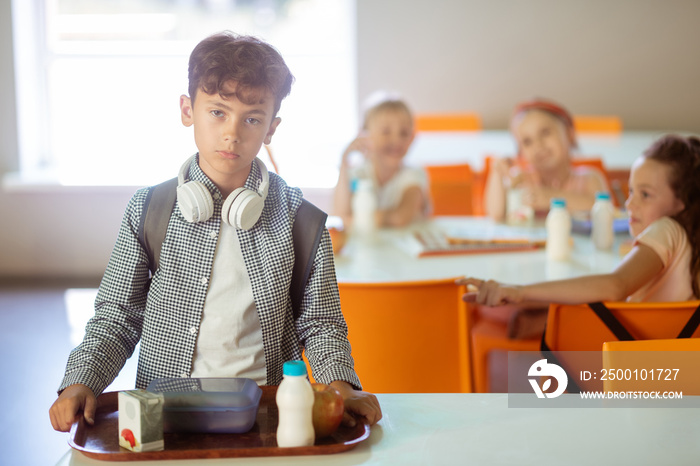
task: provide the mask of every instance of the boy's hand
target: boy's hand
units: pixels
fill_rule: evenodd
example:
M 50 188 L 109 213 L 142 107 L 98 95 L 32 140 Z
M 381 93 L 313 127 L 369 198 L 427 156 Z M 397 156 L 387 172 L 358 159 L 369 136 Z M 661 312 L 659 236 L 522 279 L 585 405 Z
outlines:
M 342 422 L 344 425 L 352 427 L 356 425 L 356 417 L 363 418 L 369 425 L 373 425 L 382 418 L 381 408 L 375 395 L 367 392 L 353 389 L 351 385 L 346 382 L 340 381 L 333 381 L 330 385 L 337 389 L 341 394 L 344 400 L 345 406 L 345 411 Z
M 498 306 L 508 304 L 516 304 L 521 303 L 523 299 L 521 287 L 517 286 L 505 285 L 492 280 L 486 281 L 476 278 L 469 277 L 469 278 L 458 279 L 457 283 L 463 285 L 467 285 L 468 292 L 463 295 L 464 302 L 472 302 L 488 306 Z
M 65 432 L 69 431 L 73 423 L 76 421 L 77 414 L 81 409 L 86 422 L 91 425 L 94 424 L 94 419 L 96 408 L 96 398 L 90 388 L 81 384 L 75 384 L 66 388 L 60 395 L 50 408 L 49 413 L 52 425 L 56 431 Z

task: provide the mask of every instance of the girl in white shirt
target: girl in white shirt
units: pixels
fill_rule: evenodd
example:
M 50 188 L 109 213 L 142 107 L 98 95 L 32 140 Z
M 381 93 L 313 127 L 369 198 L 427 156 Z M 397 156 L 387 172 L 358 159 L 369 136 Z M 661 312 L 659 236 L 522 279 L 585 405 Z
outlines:
M 365 114 L 363 127 L 359 134 L 349 145 L 342 156 L 339 177 L 334 194 L 333 213 L 341 217 L 347 227 L 353 219 L 352 198 L 358 179 L 371 179 L 377 202 L 377 210 L 375 214 L 375 224 L 379 227 L 399 227 L 424 218 L 428 211 L 428 183 L 426 173 L 421 169 L 404 165 L 403 161 L 415 136 L 413 116 L 406 103 L 399 99 L 383 96 L 381 100 L 368 108 Z M 351 167 L 350 154 L 357 151 L 364 155 L 364 163 L 358 167 Z

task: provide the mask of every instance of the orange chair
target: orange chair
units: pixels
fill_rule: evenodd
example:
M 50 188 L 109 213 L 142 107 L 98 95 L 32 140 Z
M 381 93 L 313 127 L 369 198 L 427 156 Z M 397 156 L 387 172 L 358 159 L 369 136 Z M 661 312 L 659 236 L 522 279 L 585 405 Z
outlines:
M 436 166 L 429 166 L 425 167 L 430 179 L 430 194 L 432 199 L 434 215 L 472 215 L 474 210 L 474 183 L 473 174 L 470 166 L 465 163 L 456 165 Z M 418 114 L 415 118 L 415 128 L 417 132 L 465 132 L 478 131 L 482 129 L 480 116 L 475 113 L 432 113 L 428 114 Z
M 437 280 L 381 283 L 339 283 L 340 300 L 349 331 L 349 336 L 356 370 L 365 389 L 373 393 L 454 392 L 472 392 L 472 385 L 469 349 L 467 304 L 461 299 L 466 287 L 455 284 L 455 278 Z
M 610 133 L 617 134 L 621 133 L 623 128 L 622 121 L 618 116 L 602 115 L 573 115 L 575 133 Z
M 433 215 L 447 216 L 472 215 L 474 210 L 474 200 L 473 196 L 474 184 L 473 171 L 468 163 L 453 165 L 433 165 L 425 167 L 429 180 L 429 188 L 433 211 Z
M 587 352 L 600 352 L 603 343 L 621 339 L 603 321 L 588 304 L 579 305 L 551 304 L 548 313 L 546 331 L 543 339 L 546 346 L 570 374 L 576 374 L 581 368 L 590 367 L 590 356 Z M 616 331 L 620 334 L 627 332 L 632 339 L 640 340 L 676 338 L 685 329 L 700 304 L 700 300 L 686 302 L 644 303 L 610 302 L 603 303 L 623 328 Z M 585 384 L 585 389 L 600 390 L 603 386 L 599 379 Z M 689 336 L 694 337 L 700 336 L 700 332 L 696 327 Z M 599 357 L 596 364 L 600 364 Z
M 431 114 L 418 114 L 415 118 L 415 128 L 417 132 L 454 131 L 478 131 L 482 129 L 481 120 L 478 114 L 474 113 L 447 113 L 443 114 L 437 113 Z
M 606 377 L 603 383 L 604 392 L 651 391 L 682 391 L 683 395 L 700 395 L 700 359 L 697 352 L 700 351 L 700 338 L 667 339 L 607 342 L 603 344 L 603 367 L 606 371 Z
M 535 352 L 539 350 L 541 338 L 519 339 L 512 339 L 507 336 L 507 324 L 485 319 L 476 320 L 470 335 L 472 343 L 472 357 L 474 380 L 474 390 L 478 393 L 486 393 L 491 391 L 491 375 L 489 371 L 489 358 L 493 351 L 520 351 Z

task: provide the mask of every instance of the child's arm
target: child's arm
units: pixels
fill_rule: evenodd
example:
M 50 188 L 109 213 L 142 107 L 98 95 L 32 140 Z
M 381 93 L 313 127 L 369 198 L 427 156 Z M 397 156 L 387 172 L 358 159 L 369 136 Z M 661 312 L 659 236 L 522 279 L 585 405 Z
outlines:
M 508 159 L 494 159 L 492 165 L 489 175 L 485 183 L 484 200 L 484 209 L 487 215 L 496 221 L 500 221 L 504 220 L 506 213 L 506 191 L 505 180 L 509 177 L 510 163 Z
M 661 259 L 653 249 L 648 246 L 641 244 L 634 247 L 625 257 L 620 265 L 611 274 L 593 275 L 570 279 L 545 282 L 519 286 L 502 284 L 492 280 L 486 281 L 475 278 L 460 279 L 458 283 L 476 286 L 479 291 L 466 293 L 463 300 L 491 306 L 529 302 L 552 302 L 574 304 L 604 301 L 620 301 L 625 299 L 648 282 L 662 270 L 663 266 Z
M 343 381 L 333 381 L 330 385 L 337 389 L 340 393 L 344 400 L 345 410 L 343 421 L 344 425 L 354 426 L 356 422 L 355 418 L 351 414 L 351 413 L 363 418 L 368 424 L 373 425 L 382 418 L 381 408 L 375 395 L 364 391 L 356 390 L 349 384 Z
M 409 224 L 423 211 L 426 200 L 423 191 L 420 186 L 411 186 L 406 189 L 399 204 L 396 208 L 388 210 L 378 210 L 376 213 L 376 223 L 378 226 L 401 227 Z
M 333 202 L 333 215 L 340 216 L 347 227 L 352 222 L 352 214 L 351 203 L 352 195 L 349 172 L 350 168 L 349 163 L 349 157 L 352 152 L 358 151 L 365 154 L 367 150 L 367 145 L 366 138 L 361 134 L 348 145 L 341 158 L 341 162 L 339 172 L 339 177 L 334 191 Z

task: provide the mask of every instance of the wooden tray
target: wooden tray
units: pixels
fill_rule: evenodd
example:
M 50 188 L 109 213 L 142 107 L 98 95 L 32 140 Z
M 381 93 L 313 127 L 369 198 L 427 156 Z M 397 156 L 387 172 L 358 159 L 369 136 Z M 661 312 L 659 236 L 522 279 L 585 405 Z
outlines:
M 69 443 L 71 447 L 89 457 L 107 461 L 137 461 L 172 459 L 307 455 L 330 454 L 350 450 L 370 436 L 370 425 L 359 423 L 352 428 L 341 425 L 333 435 L 316 441 L 315 445 L 306 447 L 281 448 L 277 446 L 276 435 L 278 420 L 278 411 L 275 399 L 277 386 L 262 386 L 262 394 L 255 424 L 249 432 L 241 434 L 169 433 L 164 434 L 165 449 L 161 451 L 141 452 L 133 452 L 118 446 L 118 392 L 107 392 L 98 397 L 98 405 L 93 426 L 86 423 L 82 417 L 71 428 Z

